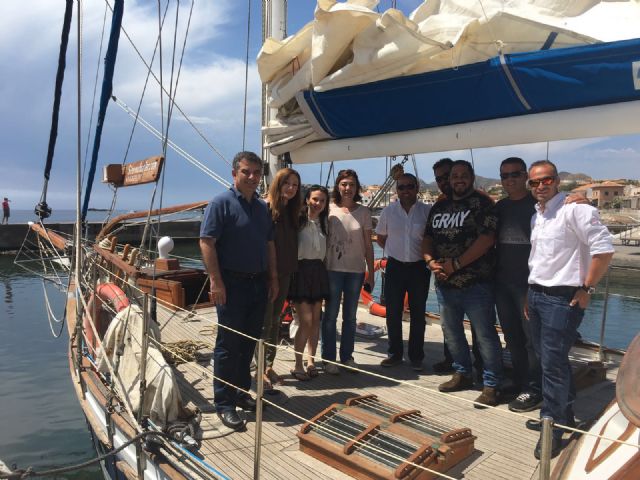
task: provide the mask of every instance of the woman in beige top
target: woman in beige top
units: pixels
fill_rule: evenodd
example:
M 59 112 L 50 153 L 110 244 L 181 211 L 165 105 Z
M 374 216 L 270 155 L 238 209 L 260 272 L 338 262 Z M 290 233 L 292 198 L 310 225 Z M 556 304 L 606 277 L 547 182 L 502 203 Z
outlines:
M 342 320 L 340 351 L 340 362 L 349 367 L 356 367 L 352 355 L 354 350 L 357 306 L 366 271 L 373 272 L 372 220 L 369 209 L 357 203 L 361 198 L 360 191 L 361 187 L 356 172 L 352 170 L 340 170 L 336 179 L 329 211 L 329 237 L 327 249 L 327 267 L 330 284 L 330 294 L 322 321 L 322 359 L 336 362 L 336 326 L 341 297 L 342 301 Z M 333 363 L 326 363 L 325 369 L 327 373 L 335 374 L 339 373 L 337 366 Z M 374 276 L 370 275 L 368 289 L 373 287 Z

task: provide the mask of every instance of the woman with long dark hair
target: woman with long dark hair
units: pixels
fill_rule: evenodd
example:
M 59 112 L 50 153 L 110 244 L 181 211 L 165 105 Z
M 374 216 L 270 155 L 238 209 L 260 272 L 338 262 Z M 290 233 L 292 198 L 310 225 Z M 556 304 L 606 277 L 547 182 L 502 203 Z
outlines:
M 288 293 L 292 274 L 297 271 L 298 261 L 297 251 L 298 247 L 297 235 L 301 205 L 300 187 L 301 183 L 299 173 L 291 168 L 283 168 L 277 172 L 270 187 L 267 200 L 274 226 L 274 241 L 276 249 L 276 257 L 279 287 L 278 294 L 275 300 L 267 305 L 262 333 L 262 339 L 272 345 L 277 345 L 279 338 L 282 308 Z M 266 389 L 282 382 L 280 376 L 274 371 L 273 366 L 276 354 L 276 347 L 266 346 L 265 351 L 265 369 L 263 373 Z
M 374 280 L 373 270 L 372 221 L 369 209 L 358 203 L 362 198 L 360 194 L 361 187 L 356 171 L 348 169 L 339 171 L 336 179 L 329 211 L 329 235 L 327 251 L 327 267 L 330 283 L 330 296 L 326 306 L 322 322 L 322 359 L 336 362 L 336 326 L 341 297 L 342 299 L 342 323 L 340 349 L 340 362 L 349 367 L 357 367 L 352 356 L 354 350 L 357 306 L 361 289 L 363 285 L 366 270 L 370 271 L 368 288 L 372 288 Z M 333 363 L 326 362 L 325 371 L 331 374 L 339 374 L 338 367 Z
M 326 254 L 326 241 L 328 230 L 328 220 L 329 194 L 327 189 L 319 185 L 313 185 L 306 191 L 298 236 L 298 271 L 293 275 L 289 294 L 289 299 L 294 302 L 299 322 L 299 326 L 294 338 L 295 365 L 291 372 L 294 377 L 302 382 L 318 375 L 315 363 L 315 358 L 319 336 L 322 302 L 329 297 L 329 283 L 327 271 L 324 262 Z M 307 366 L 305 371 L 303 361 L 303 351 L 307 345 Z

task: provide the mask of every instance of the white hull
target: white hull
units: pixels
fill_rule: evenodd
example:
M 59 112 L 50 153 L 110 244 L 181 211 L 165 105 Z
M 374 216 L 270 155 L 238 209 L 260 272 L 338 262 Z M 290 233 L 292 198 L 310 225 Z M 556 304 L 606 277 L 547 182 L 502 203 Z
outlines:
M 618 443 L 591 435 L 585 434 L 578 440 L 569 454 L 565 464 L 559 465 L 554 477 L 563 479 L 578 480 L 596 480 L 632 478 L 637 478 L 640 473 L 640 454 L 638 448 Z M 629 421 L 621 412 L 617 402 L 613 402 L 588 432 L 592 434 L 640 445 L 640 429 Z M 635 461 L 635 470 L 633 466 Z

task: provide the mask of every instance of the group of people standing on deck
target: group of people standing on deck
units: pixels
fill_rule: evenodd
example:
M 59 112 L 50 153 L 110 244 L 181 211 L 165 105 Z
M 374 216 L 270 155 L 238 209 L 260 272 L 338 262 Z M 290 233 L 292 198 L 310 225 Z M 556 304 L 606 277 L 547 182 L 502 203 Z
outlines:
M 295 305 L 299 324 L 294 340 L 296 360 L 290 375 L 304 382 L 318 375 L 315 359 L 319 339 L 322 334 L 322 358 L 328 361 L 324 367 L 326 373 L 339 374 L 338 362 L 352 368 L 356 366 L 352 355 L 354 350 L 356 310 L 366 270 L 373 272 L 372 221 L 369 209 L 359 204 L 361 187 L 355 170 L 343 170 L 338 173 L 332 194 L 324 187 L 312 184 L 303 194 L 299 173 L 289 168 L 281 169 L 273 179 L 265 203 L 256 193 L 263 174 L 263 161 L 253 152 L 240 152 L 234 158 L 232 167 L 233 187 L 212 199 L 205 212 L 200 231 L 200 247 L 210 281 L 210 298 L 216 306 L 219 326 L 213 355 L 214 375 L 214 404 L 222 423 L 233 430 L 243 429 L 244 423 L 236 408 L 255 410 L 256 402 L 248 393 L 251 385 L 250 367 L 255 350 L 255 338 L 265 338 L 266 347 L 263 377 L 267 387 L 278 385 L 283 379 L 273 368 L 280 329 L 280 313 L 287 298 Z M 341 305 L 343 320 L 338 360 L 336 324 Z M 303 356 L 306 347 L 306 365 Z M 372 275 L 368 282 L 373 286 Z
M 572 426 L 574 420 L 572 406 L 575 395 L 568 355 L 593 290 L 606 271 L 613 253 L 611 236 L 596 212 L 582 197 L 573 198 L 559 192 L 560 180 L 554 163 L 544 160 L 527 166 L 521 158 L 511 157 L 502 162 L 499 175 L 507 196 L 497 203 L 474 187 L 474 166 L 463 160 L 442 159 L 432 167 L 441 195 L 433 206 L 418 201 L 419 179 L 405 172 L 395 177 L 398 200 L 383 209 L 376 229 L 377 241 L 387 255 L 385 293 L 389 356 L 380 365 L 391 368 L 404 362 L 402 319 L 406 296 L 410 319 L 407 357 L 413 370 L 422 371 L 424 363 L 425 307 L 432 275 L 434 279 L 445 340 L 445 359 L 433 366 L 436 373 L 452 373 L 452 378 L 438 387 L 440 391 L 451 392 L 474 388 L 473 366 L 481 373 L 482 392 L 475 401 L 478 408 L 500 404 L 504 381 L 501 343 L 495 328 L 496 310 L 512 360 L 513 372 L 510 390 L 518 396 L 508 404 L 511 411 L 526 412 L 542 407 L 540 416 L 550 416 L 556 424 Z M 303 382 L 317 376 L 316 351 L 320 335 L 325 373 L 339 374 L 338 363 L 353 369 L 357 303 L 361 288 L 373 288 L 373 227 L 369 209 L 360 204 L 360 183 L 354 170 L 340 170 L 332 193 L 317 184 L 302 192 L 299 173 L 286 167 L 273 178 L 266 204 L 255 194 L 264 169 L 260 158 L 250 152 L 239 152 L 233 161 L 234 186 L 209 203 L 201 228 L 201 249 L 210 279 L 212 300 L 217 306 L 219 323 L 230 329 L 218 329 L 214 354 L 214 402 L 222 423 L 237 431 L 245 426 L 235 407 L 255 410 L 255 402 L 248 393 L 251 383 L 250 366 L 257 337 L 277 345 L 283 301 L 288 298 L 295 306 L 300 324 L 294 339 L 296 361 L 290 375 Z M 278 385 L 283 379 L 274 371 L 275 347 L 266 348 L 264 380 L 267 385 Z M 472 326 L 473 365 L 463 323 L 465 315 Z M 556 429 L 553 436 L 552 455 L 560 451 L 562 430 Z M 336 323 L 342 303 L 342 325 L 339 351 L 336 347 Z M 539 422 L 528 422 L 528 428 L 539 429 Z

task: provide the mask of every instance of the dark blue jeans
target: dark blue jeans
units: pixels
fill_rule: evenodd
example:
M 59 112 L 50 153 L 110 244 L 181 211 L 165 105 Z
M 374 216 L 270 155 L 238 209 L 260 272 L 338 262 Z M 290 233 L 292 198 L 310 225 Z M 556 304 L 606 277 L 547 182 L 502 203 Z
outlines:
M 541 373 L 539 357 L 536 355 L 531 336 L 530 325 L 524 316 L 524 306 L 527 298 L 528 284 L 519 285 L 511 282 L 497 281 L 495 290 L 496 308 L 507 346 L 511 354 L 514 384 L 528 391 L 539 394 L 541 393 Z
M 226 304 L 217 306 L 218 322 L 218 327 L 213 357 L 214 373 L 214 401 L 217 412 L 235 410 L 238 392 L 235 387 L 226 384 L 217 379 L 221 379 L 245 390 L 249 390 L 251 386 L 250 364 L 255 348 L 255 341 L 224 328 L 224 326 L 258 339 L 262 330 L 268 293 L 266 276 L 254 279 L 240 278 L 223 271 L 222 276 L 226 289 Z
M 466 376 L 471 376 L 472 372 L 471 356 L 463 325 L 464 315 L 468 317 L 476 333 L 476 342 L 483 361 L 483 384 L 488 387 L 500 387 L 503 371 L 500 341 L 494 323 L 494 298 L 492 286 L 487 283 L 478 283 L 463 289 L 437 287 L 438 300 L 441 306 L 441 310 L 445 340 L 453 358 L 453 366 L 456 371 Z
M 340 348 L 340 361 L 344 362 L 351 358 L 354 350 L 356 322 L 356 315 L 359 298 L 364 279 L 364 273 L 328 271 L 330 287 L 330 296 L 325 306 L 325 310 L 321 324 L 321 344 L 322 358 L 332 361 L 336 361 L 337 317 L 342 299 L 342 322 Z
M 408 345 L 408 356 L 411 362 L 421 362 L 424 358 L 425 310 L 428 293 L 430 273 L 424 261 L 408 263 L 400 262 L 389 256 L 387 263 L 385 278 L 384 291 L 386 303 L 386 320 L 389 343 L 388 352 L 390 357 L 403 358 L 402 316 L 404 308 L 405 295 L 408 295 L 408 299 L 410 314 L 410 329 Z
M 577 306 L 568 305 L 574 295 L 554 296 L 528 289 L 528 312 L 533 344 L 537 354 L 540 358 L 542 371 L 542 386 L 543 404 L 540 415 L 553 417 L 554 422 L 566 425 L 568 420 L 568 416 L 573 414 L 572 405 L 575 398 L 575 388 L 568 356 L 570 349 L 579 336 L 577 330 L 584 315 L 584 310 Z

